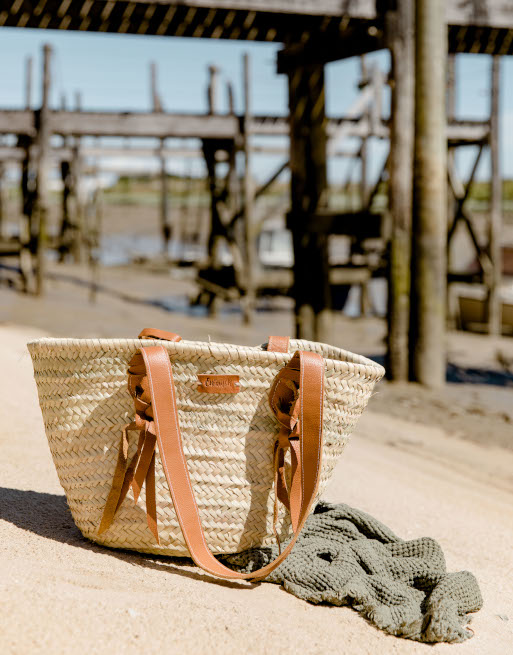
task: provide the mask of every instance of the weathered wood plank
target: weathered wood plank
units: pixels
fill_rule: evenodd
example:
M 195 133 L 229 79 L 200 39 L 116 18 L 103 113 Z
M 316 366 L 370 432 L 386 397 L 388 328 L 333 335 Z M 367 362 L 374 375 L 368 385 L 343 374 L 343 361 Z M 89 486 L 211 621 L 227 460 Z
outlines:
M 329 63 L 335 61 L 376 51 L 384 47 L 383 32 L 381 28 L 366 23 L 356 24 L 352 23 L 346 27 L 337 38 L 328 38 L 324 35 L 312 34 L 307 41 L 299 43 L 293 43 L 277 53 L 277 67 L 278 73 L 286 73 L 300 66 Z
M 320 37 L 315 48 L 305 50 L 305 54 L 316 59 L 303 59 L 302 64 L 314 63 L 318 64 L 380 48 L 383 8 L 394 3 L 379 3 L 375 0 L 248 0 L 140 0 L 128 3 L 124 0 L 75 2 L 52 3 L 51 7 L 39 0 L 5 0 L 0 11 L 0 26 L 120 33 L 230 39 L 285 43 L 291 44 L 291 36 L 300 44 L 309 36 L 314 39 Z M 444 4 L 444 17 L 452 29 L 475 27 L 487 30 L 501 30 L 500 43 L 513 25 L 513 5 L 506 0 L 447 0 Z M 466 51 L 474 51 L 476 44 L 475 40 L 466 41 L 456 38 L 456 43 Z M 496 35 L 490 34 L 487 38 L 494 42 Z M 491 54 L 499 54 L 492 50 L 483 50 Z
M 476 0 L 472 1 L 452 0 L 446 0 L 444 4 L 445 6 L 445 18 L 448 25 L 459 25 L 486 26 L 500 28 L 511 28 L 513 25 L 513 4 L 507 0 Z
M 164 258 L 168 257 L 169 244 L 172 233 L 172 226 L 169 217 L 170 209 L 168 183 L 168 178 L 166 166 L 165 147 L 165 140 L 161 139 L 159 150 L 160 174 L 160 225 L 162 237 L 162 250 Z M 159 92 L 157 86 L 157 64 L 153 60 L 150 64 L 150 93 L 152 106 L 154 113 L 162 113 L 163 108 Z
M 25 109 L 30 111 L 32 99 L 32 78 L 33 60 L 31 56 L 26 58 L 25 65 Z
M 51 70 L 52 50 L 50 45 L 46 44 L 43 47 L 43 65 L 41 107 L 39 111 L 36 138 L 37 151 L 36 164 L 36 190 L 34 211 L 31 217 L 31 233 L 36 239 L 35 255 L 36 259 L 36 281 L 35 292 L 38 296 L 43 290 L 46 236 L 46 226 L 49 204 L 49 180 L 50 166 L 49 155 L 51 131 L 49 116 L 49 105 L 51 81 Z
M 164 113 L 96 112 L 52 111 L 49 116 L 50 126 L 53 133 L 65 136 L 115 136 L 148 137 L 235 138 L 239 133 L 240 117 L 228 114 L 223 115 Z M 358 117 L 332 117 L 326 119 L 326 128 L 328 139 L 336 136 L 342 127 L 348 136 L 363 138 L 373 135 L 382 138 L 389 138 L 389 125 L 384 121 L 371 120 L 366 115 Z M 477 143 L 487 138 L 489 130 L 489 121 L 469 120 L 454 120 L 447 128 L 447 136 L 450 141 L 462 143 Z M 0 134 L 23 134 L 32 137 L 36 134 L 34 112 L 25 110 L 0 110 Z M 288 117 L 284 116 L 257 115 L 252 117 L 250 129 L 253 135 L 289 135 Z M 283 151 L 263 146 L 255 146 L 255 151 L 280 153 Z M 125 149 L 105 148 L 105 152 L 125 154 Z M 152 149 L 141 149 L 141 156 L 152 156 Z M 349 154 L 342 150 L 341 156 Z
M 6 170 L 5 164 L 0 161 L 0 242 L 1 242 L 3 235 L 4 222 L 6 217 L 5 204 L 5 188 L 4 177 Z
M 500 114 L 499 110 L 500 94 L 500 57 L 494 56 L 492 60 L 491 83 L 490 149 L 491 153 L 491 202 L 489 222 L 489 250 L 492 267 L 488 282 L 489 292 L 487 306 L 489 334 L 494 335 L 500 335 L 502 326 L 502 303 L 500 295 L 500 289 L 502 273 L 502 252 L 501 248 L 502 228 L 502 182 L 500 160 Z
M 376 0 L 317 0 L 313 2 L 308 0 L 184 0 L 178 2 L 171 0 L 137 0 L 137 4 L 158 4 L 163 5 L 204 8 L 219 10 L 234 10 L 238 12 L 265 12 L 285 14 L 295 14 L 305 16 L 348 16 L 361 19 L 374 19 L 376 15 Z
M 445 347 L 447 205 L 447 148 L 445 132 L 446 109 L 445 105 L 446 89 L 445 69 L 447 32 L 443 14 L 443 0 L 416 0 L 415 103 L 414 197 L 413 221 L 413 273 L 410 341 L 411 372 L 414 380 L 431 387 L 441 387 L 445 382 L 446 355 Z
M 53 133 L 63 135 L 72 134 L 80 136 L 116 136 L 151 137 L 162 138 L 173 137 L 220 138 L 235 138 L 239 129 L 237 118 L 229 115 L 211 115 L 138 113 L 80 112 L 63 112 L 55 111 L 50 114 L 49 120 Z
M 326 145 L 324 71 L 323 66 L 312 66 L 289 73 L 290 145 L 291 196 L 291 210 L 289 227 L 292 231 L 294 252 L 294 286 L 296 337 L 329 342 L 331 335 L 331 290 L 329 284 L 329 267 L 328 236 L 323 233 L 313 233 L 305 228 L 305 222 L 325 207 L 326 175 Z
M 251 85 L 251 69 L 249 55 L 245 53 L 243 59 L 244 120 L 243 140 L 244 162 L 243 190 L 244 202 L 242 214 L 243 226 L 245 260 L 244 265 L 244 282 L 243 315 L 245 324 L 252 324 L 255 302 L 255 280 L 257 259 L 256 244 L 256 234 L 254 234 L 253 217 L 255 192 L 252 174 L 251 120 L 252 110 Z
M 378 238 L 382 236 L 381 224 L 383 215 L 365 210 L 354 212 L 340 212 L 328 210 L 317 210 L 306 216 L 301 213 L 297 216 L 292 212 L 289 213 L 287 219 L 287 228 L 293 231 L 295 222 L 302 220 L 303 229 L 313 234 L 336 235 L 344 235 L 353 236 L 360 240 Z
M 404 381 L 408 380 L 409 362 L 409 335 L 411 276 L 410 272 L 411 256 L 411 225 L 413 190 L 414 97 L 415 77 L 414 44 L 414 8 L 410 0 L 397 0 L 397 11 L 387 17 L 387 41 L 392 60 L 392 90 L 391 139 L 389 161 L 389 208 L 391 219 L 390 264 L 388 283 L 387 373 L 390 379 Z
M 34 112 L 25 110 L 0 110 L 0 133 L 5 134 L 21 134 L 33 137 L 36 135 Z

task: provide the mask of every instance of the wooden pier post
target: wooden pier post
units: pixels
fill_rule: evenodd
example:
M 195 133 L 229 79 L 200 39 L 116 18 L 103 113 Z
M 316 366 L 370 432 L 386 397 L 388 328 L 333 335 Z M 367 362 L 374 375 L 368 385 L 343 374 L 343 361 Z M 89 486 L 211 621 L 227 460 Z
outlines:
M 166 258 L 169 253 L 169 244 L 172 234 L 172 229 L 169 218 L 169 201 L 168 178 L 166 167 L 166 159 L 164 154 L 165 146 L 165 139 L 161 139 L 159 151 L 160 171 L 160 220 L 162 239 L 162 246 L 163 254 Z M 156 64 L 153 60 L 150 64 L 150 90 L 152 102 L 152 108 L 154 112 L 159 113 L 163 111 L 162 103 L 158 92 L 157 79 L 157 68 Z
M 313 231 L 313 215 L 324 206 L 327 186 L 326 157 L 326 133 L 324 65 L 317 64 L 296 68 L 289 73 L 291 203 L 288 225 L 292 232 L 294 252 L 294 287 L 296 334 L 298 338 L 329 342 L 331 338 L 331 292 L 329 274 L 328 234 Z
M 4 162 L 0 160 L 0 240 L 2 239 L 4 232 L 4 228 L 5 220 L 7 215 L 6 208 L 6 196 L 4 187 L 5 185 L 5 177 L 6 167 Z
M 501 247 L 502 227 L 502 182 L 500 160 L 500 126 L 499 113 L 500 91 L 500 56 L 492 56 L 491 75 L 490 148 L 491 156 L 491 184 L 490 203 L 489 236 L 491 267 L 490 278 L 487 282 L 489 291 L 487 306 L 488 316 L 488 329 L 490 335 L 500 335 L 502 330 L 502 302 L 500 294 L 500 289 L 502 274 L 502 251 Z
M 365 209 L 367 205 L 368 193 L 368 137 L 364 136 L 361 140 L 359 155 L 361 168 L 360 187 L 360 199 L 361 209 Z M 369 78 L 369 72 L 366 63 L 365 55 L 360 56 L 360 71 L 362 88 L 370 83 Z M 371 112 L 368 106 L 365 110 L 365 116 L 370 125 Z M 362 296 L 363 294 L 363 287 L 362 289 Z
M 28 292 L 33 290 L 32 280 L 34 275 L 32 259 L 32 241 L 31 228 L 35 191 L 35 183 L 31 148 L 32 139 L 26 135 L 18 135 L 18 144 L 24 151 L 24 156 L 21 165 L 21 183 L 22 213 L 23 217 L 20 226 L 20 238 L 21 242 L 20 263 L 23 291 Z M 32 73 L 33 61 L 32 57 L 27 57 L 25 61 L 25 110 L 31 110 L 32 86 Z
M 22 281 L 22 288 L 25 293 L 33 292 L 35 289 L 35 284 L 34 279 L 35 269 L 33 265 L 33 249 L 32 226 L 35 202 L 35 180 L 31 144 L 31 139 L 23 135 L 18 137 L 18 143 L 24 150 L 24 155 L 21 165 L 21 179 L 22 217 L 20 224 L 20 239 L 21 243 L 20 260 L 20 266 Z
M 215 65 L 211 65 L 208 67 L 209 79 L 209 83 L 207 89 L 207 97 L 209 112 L 210 115 L 216 113 L 217 107 L 218 87 L 219 73 L 219 69 Z
M 73 141 L 71 165 L 71 169 L 73 188 L 73 195 L 75 203 L 74 207 L 72 253 L 75 262 L 82 263 L 85 258 L 85 246 L 89 236 L 86 232 L 85 223 L 85 211 L 82 182 L 83 172 L 82 141 L 80 136 L 75 135 Z M 82 111 L 82 95 L 80 91 L 76 91 L 74 100 L 75 102 L 75 111 L 79 112 Z
M 244 168 L 243 191 L 244 196 L 243 213 L 245 252 L 246 259 L 245 264 L 243 310 L 243 319 L 246 324 L 251 324 L 255 302 L 255 286 L 256 246 L 253 225 L 254 187 L 253 185 L 251 165 L 251 76 L 249 55 L 245 53 L 243 59 L 244 114 L 243 144 L 244 154 Z
M 390 12 L 387 16 L 387 39 L 392 61 L 392 96 L 389 168 L 389 207 L 391 218 L 390 264 L 388 283 L 387 375 L 393 380 L 407 381 L 408 374 L 411 272 L 411 233 L 413 182 L 413 164 L 415 85 L 414 30 L 414 8 L 409 0 L 398 0 L 396 12 Z
M 209 267 L 214 270 L 220 271 L 223 267 L 221 256 L 221 250 L 223 238 L 223 225 L 220 210 L 217 171 L 217 147 L 215 141 L 211 139 L 203 139 L 202 146 L 206 166 L 210 200 L 210 218 L 209 233 L 207 245 Z M 207 89 L 208 115 L 216 114 L 218 110 L 217 102 L 218 98 L 218 85 L 219 69 L 212 64 L 208 68 L 209 79 Z M 210 318 L 218 315 L 221 304 L 221 299 L 217 293 L 211 295 L 208 307 Z
M 25 61 L 25 107 L 26 111 L 31 109 L 32 88 L 32 80 L 33 58 L 30 56 L 28 56 Z
M 411 372 L 414 380 L 431 387 L 440 387 L 445 383 L 446 369 L 445 334 L 446 306 L 447 211 L 446 81 L 447 31 L 445 20 L 445 8 L 442 0 L 416 0 L 416 41 L 415 126 L 413 241 L 413 284 L 410 341 Z
M 43 47 L 43 63 L 42 96 L 41 106 L 38 113 L 37 132 L 35 140 L 36 152 L 36 179 L 34 212 L 32 218 L 31 233 L 35 243 L 36 271 L 35 292 L 38 296 L 43 290 L 44 266 L 44 255 L 46 239 L 46 222 L 48 214 L 49 194 L 48 184 L 50 164 L 50 151 L 49 104 L 51 81 L 51 65 L 52 47 L 46 43 Z
M 76 236 L 75 232 L 76 228 L 72 219 L 72 215 L 71 202 L 74 190 L 74 184 L 71 162 L 63 159 L 60 164 L 61 176 L 63 187 L 62 193 L 61 216 L 58 245 L 59 255 L 59 261 L 64 262 L 66 255 L 70 253 Z M 66 98 L 64 94 L 61 95 L 61 111 L 67 111 Z M 64 137 L 63 144 L 65 148 L 70 148 L 71 144 L 69 137 Z
M 446 309 L 447 313 L 446 324 L 449 329 L 456 329 L 458 318 L 458 311 L 451 290 L 449 282 L 449 272 L 451 269 L 451 222 L 456 210 L 457 202 L 450 183 L 447 183 L 447 214 L 448 230 L 447 253 L 447 263 L 448 280 L 446 288 Z M 454 120 L 456 116 L 456 54 L 450 53 L 447 58 L 446 81 L 446 115 L 447 125 L 450 125 Z M 447 157 L 447 162 L 448 180 L 454 180 L 456 173 L 455 167 L 456 163 L 455 154 L 455 149 L 448 144 Z

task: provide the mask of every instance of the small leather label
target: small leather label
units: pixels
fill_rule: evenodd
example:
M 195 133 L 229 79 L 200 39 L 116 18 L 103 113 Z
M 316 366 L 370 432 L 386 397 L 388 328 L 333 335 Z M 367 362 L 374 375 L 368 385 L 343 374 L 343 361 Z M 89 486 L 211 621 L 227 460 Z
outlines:
M 205 393 L 228 394 L 232 394 L 240 391 L 239 375 L 207 374 L 198 374 L 198 385 L 197 390 Z

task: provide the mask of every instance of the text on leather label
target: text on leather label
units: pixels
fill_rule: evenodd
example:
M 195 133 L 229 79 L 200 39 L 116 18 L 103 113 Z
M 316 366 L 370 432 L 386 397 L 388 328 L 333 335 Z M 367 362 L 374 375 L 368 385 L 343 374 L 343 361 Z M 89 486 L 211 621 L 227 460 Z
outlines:
M 231 394 L 239 392 L 240 390 L 239 375 L 207 374 L 198 374 L 198 385 L 197 390 L 204 393 Z

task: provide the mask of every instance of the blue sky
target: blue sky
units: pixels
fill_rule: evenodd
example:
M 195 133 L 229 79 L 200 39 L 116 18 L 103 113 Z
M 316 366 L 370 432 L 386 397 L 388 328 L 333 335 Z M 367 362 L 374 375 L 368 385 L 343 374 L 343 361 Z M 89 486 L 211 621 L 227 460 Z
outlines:
M 131 36 L 0 28 L 0 59 L 1 63 L 0 107 L 21 107 L 23 102 L 25 57 L 34 56 L 34 81 L 33 104 L 37 106 L 40 94 L 41 48 L 43 43 L 51 43 L 55 49 L 52 103 L 58 107 L 62 94 L 66 94 L 68 105 L 72 104 L 75 91 L 81 91 L 83 109 L 132 110 L 146 110 L 150 108 L 149 80 L 149 63 L 152 59 L 158 63 L 160 91 L 165 109 L 171 111 L 206 111 L 207 66 L 212 63 L 220 67 L 223 79 L 230 79 L 234 83 L 236 107 L 241 108 L 242 54 L 247 51 L 251 54 L 253 110 L 257 113 L 286 113 L 287 103 L 286 78 L 275 73 L 276 53 L 280 45 L 210 40 Z M 462 55 L 457 58 L 458 93 L 457 98 L 457 114 L 463 118 L 482 118 L 488 114 L 489 57 L 478 55 Z M 333 115 L 344 114 L 358 93 L 355 84 L 359 67 L 358 60 L 352 59 L 327 65 L 327 112 Z M 502 156 L 504 176 L 513 177 L 513 59 L 504 57 L 502 68 Z M 335 181 L 343 179 L 345 163 L 341 162 L 330 167 L 331 176 Z M 388 53 L 383 52 L 372 55 L 384 71 L 389 68 Z M 376 143 L 372 146 L 375 155 L 373 167 L 376 171 L 384 151 L 382 144 Z M 275 166 L 266 155 L 256 171 Z M 460 170 L 465 171 L 470 163 L 469 156 L 461 155 Z M 487 176 L 488 161 L 484 159 L 480 177 Z M 221 98 L 222 108 L 226 101 L 223 93 Z

